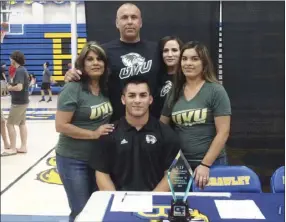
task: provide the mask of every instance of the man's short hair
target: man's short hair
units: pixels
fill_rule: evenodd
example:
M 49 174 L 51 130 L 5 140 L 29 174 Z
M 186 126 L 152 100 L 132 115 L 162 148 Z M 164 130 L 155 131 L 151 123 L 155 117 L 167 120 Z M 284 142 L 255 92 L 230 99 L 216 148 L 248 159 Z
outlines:
M 124 94 L 128 85 L 131 84 L 142 84 L 142 83 L 146 84 L 149 92 L 151 95 L 151 91 L 149 82 L 147 78 L 141 75 L 134 75 L 136 76 L 132 76 L 128 78 L 124 81 L 124 85 L 122 90 L 122 94 Z
M 50 65 L 48 61 L 45 63 L 48 68 L 49 66 Z

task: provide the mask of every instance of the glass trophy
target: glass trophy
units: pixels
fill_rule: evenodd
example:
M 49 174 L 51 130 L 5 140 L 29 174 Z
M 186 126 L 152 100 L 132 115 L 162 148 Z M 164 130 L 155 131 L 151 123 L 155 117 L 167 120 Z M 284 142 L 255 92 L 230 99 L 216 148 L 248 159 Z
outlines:
M 193 179 L 193 172 L 191 168 L 181 150 L 180 150 L 168 170 L 168 181 L 170 189 L 172 193 L 173 198 L 171 204 L 171 210 L 169 211 L 168 220 L 172 222 L 181 222 L 190 221 L 191 217 L 189 211 L 189 207 L 187 199 L 188 195 Z

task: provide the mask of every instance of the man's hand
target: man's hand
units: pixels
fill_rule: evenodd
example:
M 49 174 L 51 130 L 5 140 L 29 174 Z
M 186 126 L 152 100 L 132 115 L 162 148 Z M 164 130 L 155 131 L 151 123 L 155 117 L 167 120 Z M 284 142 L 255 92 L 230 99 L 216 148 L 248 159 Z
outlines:
M 64 81 L 67 82 L 71 82 L 80 80 L 82 73 L 81 71 L 74 68 L 75 69 L 70 69 L 66 72 Z
M 105 125 L 101 125 L 98 129 L 94 131 L 94 139 L 97 139 L 101 137 L 99 136 L 106 135 L 107 135 L 114 130 L 114 125 L 112 124 L 103 124 Z

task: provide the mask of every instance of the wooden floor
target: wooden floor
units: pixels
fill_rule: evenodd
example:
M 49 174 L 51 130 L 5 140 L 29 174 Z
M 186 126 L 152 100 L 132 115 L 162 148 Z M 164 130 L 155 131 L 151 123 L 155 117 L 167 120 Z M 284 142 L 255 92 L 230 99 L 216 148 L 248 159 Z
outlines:
M 39 104 L 40 96 L 32 96 L 27 115 L 28 139 L 28 153 L 5 157 L 1 157 L 1 221 L 38 221 L 66 221 L 69 210 L 67 199 L 62 185 L 57 172 L 56 165 L 54 148 L 57 142 L 58 136 L 55 130 L 54 121 L 56 108 L 57 96 L 53 96 L 53 101 L 49 103 L 43 102 Z M 229 161 L 231 165 L 245 165 L 251 168 L 259 175 L 262 182 L 264 191 L 269 193 L 269 184 L 270 178 L 274 170 L 285 163 L 285 155 L 284 150 L 268 150 L 255 148 L 251 149 L 235 148 L 228 147 L 228 151 Z M 8 115 L 10 104 L 10 97 L 1 97 L 1 107 L 5 114 Z M 20 141 L 18 137 L 16 145 L 20 146 Z M 1 139 L 1 148 L 3 143 Z
M 54 121 L 56 108 L 57 96 L 53 96 L 53 101 L 49 103 L 43 102 L 39 103 L 40 96 L 31 96 L 29 107 L 27 112 L 28 144 L 28 153 L 5 157 L 1 157 L 1 221 L 44 221 L 67 221 L 69 212 L 67 199 L 56 169 L 55 155 L 54 148 L 58 139 L 58 134 L 55 130 L 55 125 Z M 10 97 L 1 97 L 1 107 L 5 114 L 8 114 L 10 105 Z M 17 128 L 17 146 L 20 146 L 19 132 Z M 1 139 L 1 149 L 3 144 Z

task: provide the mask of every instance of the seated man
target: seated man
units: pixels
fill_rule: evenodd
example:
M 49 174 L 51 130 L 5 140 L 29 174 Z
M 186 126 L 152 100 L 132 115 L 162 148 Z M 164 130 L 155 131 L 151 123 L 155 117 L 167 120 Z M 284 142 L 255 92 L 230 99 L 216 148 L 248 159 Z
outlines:
M 96 178 L 97 184 L 100 190 L 104 190 L 113 191 L 117 190 L 132 191 L 169 191 L 166 172 L 179 151 L 179 142 L 177 137 L 170 127 L 160 122 L 160 121 L 149 115 L 149 107 L 153 100 L 148 82 L 141 76 L 134 76 L 127 79 L 124 86 L 121 98 L 122 102 L 125 106 L 125 116 L 115 123 L 115 129 L 111 134 L 102 137 L 98 140 L 100 149 L 94 149 L 89 161 L 91 168 L 96 170 Z

